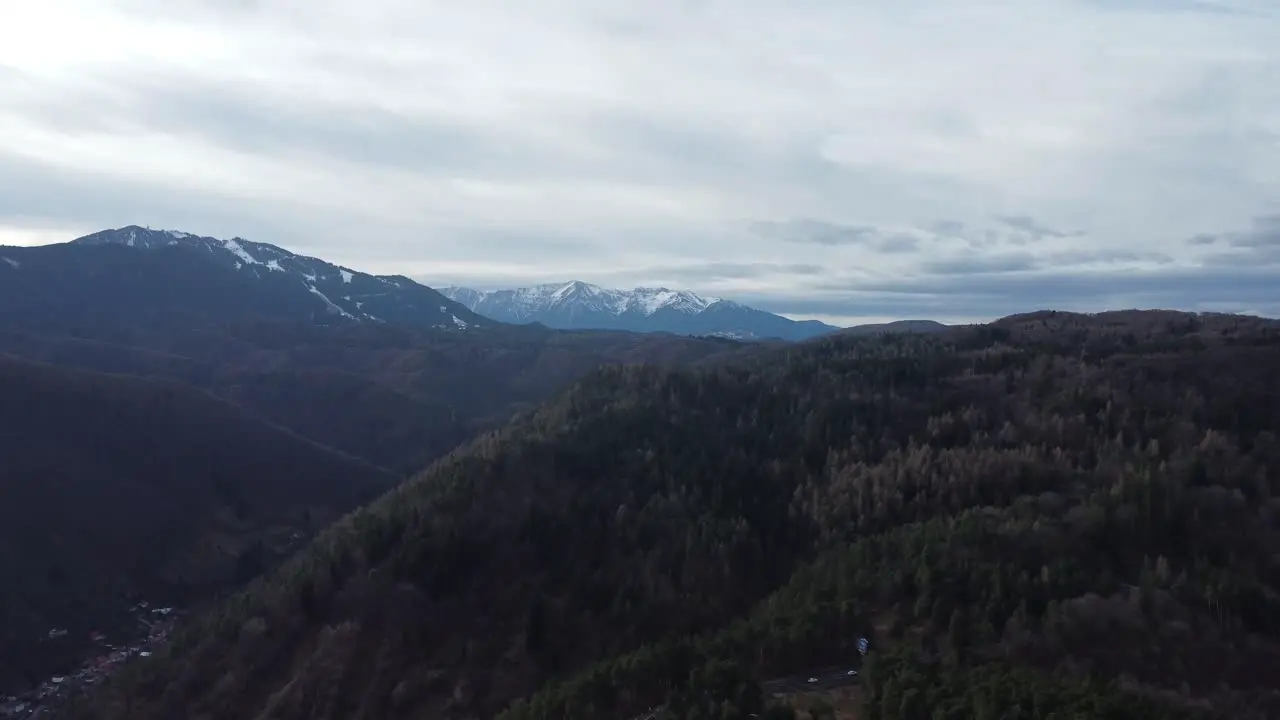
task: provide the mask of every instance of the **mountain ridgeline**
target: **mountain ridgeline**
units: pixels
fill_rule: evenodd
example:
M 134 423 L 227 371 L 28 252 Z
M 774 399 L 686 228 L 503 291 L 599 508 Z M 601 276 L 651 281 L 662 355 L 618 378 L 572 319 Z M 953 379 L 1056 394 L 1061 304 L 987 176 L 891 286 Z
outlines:
M 177 231 L 128 226 L 97 232 L 66 243 L 36 247 L 0 247 L 0 326 L 62 329 L 78 333 L 99 326 L 143 325 L 176 328 L 271 319 L 321 325 L 377 324 L 405 328 L 474 332 L 535 323 L 561 330 L 605 330 L 758 340 L 799 341 L 842 330 L 815 320 L 794 320 L 727 300 L 661 288 L 640 288 L 630 291 L 606 289 L 578 281 L 511 290 L 483 291 L 453 286 L 438 291 L 402 276 L 372 275 L 264 243 L 237 238 L 219 239 Z M 933 321 L 910 320 L 884 326 L 868 325 L 845 329 L 854 332 L 936 332 L 946 327 Z
M 539 323 L 556 329 L 605 329 L 638 332 L 666 332 L 681 335 L 715 336 L 744 340 L 772 339 L 803 340 L 838 330 L 838 328 L 813 320 L 798 321 L 722 299 L 705 297 L 686 291 L 675 291 L 665 288 L 638 288 L 628 291 L 609 289 L 578 281 L 515 289 L 486 291 L 454 286 L 441 289 L 443 294 L 480 314 L 508 323 Z
M 303 321 L 322 324 L 389 323 L 397 326 L 451 330 L 481 329 L 497 325 L 427 287 L 404 277 L 370 275 L 297 254 L 272 245 L 239 239 L 223 240 L 180 232 L 130 226 L 96 233 L 63 244 L 0 248 L 0 302 L 6 324 L 79 329 L 100 324 L 144 323 L 177 327 L 211 323 L 269 319 Z
M 555 332 L 543 327 L 507 325 L 478 315 L 429 288 L 402 277 L 370 275 L 268 245 L 239 239 L 223 240 L 132 226 L 98 233 L 56 246 L 0 248 L 0 352 L 75 368 L 174 380 L 205 390 L 306 437 L 403 474 L 416 471 L 484 428 L 492 427 L 601 364 L 621 362 L 690 362 L 739 349 L 727 340 L 632 335 L 620 332 Z
M 618 363 L 690 364 L 744 351 L 735 341 L 613 332 L 565 332 L 496 323 L 404 278 L 371 276 L 268 245 L 129 227 L 50 247 L 0 247 L 0 355 L 0 391 L 0 506 L 0 695 L 22 693 L 21 705 L 97 676 L 109 644 L 138 649 L 138 632 L 154 637 L 132 609 L 144 601 L 196 610 L 272 565 L 328 523 L 468 440 L 602 365 Z M 11 708 L 0 696 L 0 716 Z
M 1280 516 L 1280 325 L 1260 318 L 1155 312 L 1080 315 L 1044 312 L 932 334 L 838 335 L 689 368 L 611 367 L 593 372 L 541 407 L 445 456 L 408 482 L 330 527 L 290 560 L 178 633 L 164 650 L 114 677 L 65 713 L 83 719 L 266 718 L 277 720 L 432 717 L 537 720 L 636 716 L 656 706 L 665 718 L 731 718 L 788 715 L 761 692 L 760 680 L 857 661 L 856 638 L 872 639 L 858 691 L 861 720 L 945 718 L 1267 718 L 1280 716 Z

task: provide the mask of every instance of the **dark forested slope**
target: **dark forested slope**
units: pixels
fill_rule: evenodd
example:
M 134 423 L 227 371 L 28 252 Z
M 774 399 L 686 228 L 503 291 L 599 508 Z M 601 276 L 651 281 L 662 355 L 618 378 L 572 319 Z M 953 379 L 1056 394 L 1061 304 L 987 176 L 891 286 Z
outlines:
M 181 385 L 69 370 L 0 356 L 0 588 L 0 688 L 28 682 L 65 667 L 90 630 L 111 630 L 121 611 L 140 599 L 183 604 L 249 579 L 298 533 L 307 534 L 387 490 L 396 479 L 382 470 L 268 424 L 223 401 Z M 50 644 L 47 634 L 51 628 L 68 629 L 70 640 Z
M 862 694 L 868 718 L 1018 717 L 1275 717 L 1280 708 L 1270 680 L 1280 672 L 1280 572 L 1274 479 L 1280 471 L 1280 330 L 1269 320 L 1154 312 L 1080 315 L 1040 313 L 932 336 L 836 337 L 697 370 L 611 369 L 593 374 L 542 408 L 444 458 L 418 477 L 331 528 L 285 566 L 186 630 L 166 651 L 117 678 L 74 713 L 85 718 L 365 718 L 488 717 L 505 710 L 511 718 L 624 717 L 659 703 L 677 717 L 742 717 L 762 709 L 758 680 L 852 659 L 859 634 L 874 638 Z
M 71 243 L 34 247 L 0 247 L 0 352 L 83 369 L 176 380 L 212 393 L 309 438 L 403 474 L 414 472 L 483 429 L 493 427 L 603 363 L 689 361 L 732 350 L 733 343 L 666 336 L 639 337 L 621 332 L 557 333 L 546 328 L 506 325 L 479 316 L 433 290 L 405 278 L 368 275 L 271 246 L 237 239 L 227 241 L 132 226 L 95 234 Z
M 537 327 L 501 327 L 473 333 L 416 330 L 379 325 L 318 327 L 305 323 L 252 321 L 243 323 L 172 328 L 141 324 L 82 329 L 75 334 L 0 328 L 0 351 L 59 365 L 179 381 L 207 391 L 311 439 L 407 475 L 418 470 L 483 429 L 497 425 L 604 363 L 684 364 L 737 351 L 739 346 L 731 341 L 611 332 L 559 332 Z

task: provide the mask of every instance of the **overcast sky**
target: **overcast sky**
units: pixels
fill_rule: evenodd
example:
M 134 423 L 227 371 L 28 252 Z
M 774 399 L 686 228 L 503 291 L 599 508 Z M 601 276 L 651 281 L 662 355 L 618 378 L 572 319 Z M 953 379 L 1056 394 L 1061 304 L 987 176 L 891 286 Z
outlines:
M 57 242 L 103 228 L 133 224 L 269 242 L 361 269 L 486 288 L 578 279 L 614 287 L 663 285 L 728 297 L 787 314 L 845 321 L 909 317 L 965 321 L 1048 307 L 1081 310 L 1144 306 L 1280 314 L 1280 12 L 1275 0 L 909 0 L 453 0 L 42 0 L 5 3 L 0 12 L 0 245 Z

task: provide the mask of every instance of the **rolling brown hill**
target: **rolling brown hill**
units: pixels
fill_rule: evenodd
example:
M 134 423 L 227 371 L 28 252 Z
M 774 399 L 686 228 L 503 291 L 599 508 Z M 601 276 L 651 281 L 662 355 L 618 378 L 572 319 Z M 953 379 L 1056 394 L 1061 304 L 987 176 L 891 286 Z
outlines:
M 265 421 L 232 404 L 182 384 L 74 370 L 0 356 L 0 584 L 0 688 L 19 686 L 67 669 L 77 659 L 90 630 L 124 633 L 136 624 L 122 612 L 138 600 L 181 605 L 197 603 L 249 579 L 307 536 L 347 511 L 381 494 L 398 480 L 394 475 Z M 46 633 L 53 628 L 69 630 L 67 640 L 51 643 Z

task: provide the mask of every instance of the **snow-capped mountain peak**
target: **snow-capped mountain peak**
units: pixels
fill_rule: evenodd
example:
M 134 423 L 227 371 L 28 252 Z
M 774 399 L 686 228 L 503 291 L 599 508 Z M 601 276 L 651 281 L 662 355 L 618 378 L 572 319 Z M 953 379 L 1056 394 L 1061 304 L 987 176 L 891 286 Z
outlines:
M 524 322 L 532 321 L 536 315 L 550 311 L 580 315 L 586 313 L 597 313 L 615 316 L 637 315 L 647 318 L 664 311 L 690 315 L 695 315 L 722 301 L 718 298 L 700 296 L 688 291 L 642 287 L 629 290 L 608 289 L 581 281 L 571 281 L 560 283 L 550 283 L 508 290 L 485 291 L 453 286 L 440 290 L 443 294 L 483 314 L 482 308 L 500 307 L 502 313 Z
M 400 276 L 376 276 L 333 264 L 317 258 L 297 254 L 277 246 L 236 237 L 225 239 L 201 236 L 177 230 L 155 230 L 134 225 L 96 233 L 71 241 L 71 245 L 115 245 L 144 250 L 179 248 L 195 252 L 211 261 L 233 269 L 247 279 L 270 283 L 284 283 L 306 293 L 320 313 L 344 320 L 360 322 L 392 322 L 454 330 L 483 327 L 494 324 L 430 288 Z
M 646 315 L 650 315 L 664 308 L 688 314 L 696 314 L 721 301 L 718 297 L 703 297 L 688 291 L 675 291 L 662 287 L 657 288 L 637 288 L 631 292 L 635 302 Z
M 777 337 L 791 339 L 814 336 L 835 329 L 820 323 L 799 322 L 722 299 L 664 287 L 640 287 L 629 290 L 610 289 L 580 281 L 570 281 L 519 288 L 487 291 L 455 286 L 443 288 L 441 293 L 481 314 L 501 321 L 520 323 L 539 322 L 550 327 L 569 329 L 607 329 L 715 336 L 742 339 Z

